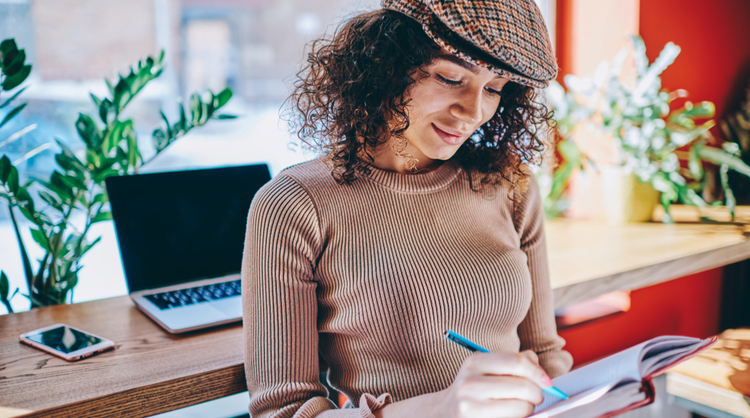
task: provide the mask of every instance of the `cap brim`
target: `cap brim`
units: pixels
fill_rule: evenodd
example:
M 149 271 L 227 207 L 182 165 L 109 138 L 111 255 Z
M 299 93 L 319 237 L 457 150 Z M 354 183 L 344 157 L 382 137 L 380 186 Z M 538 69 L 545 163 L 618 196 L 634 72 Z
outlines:
M 424 21 L 420 23 L 425 33 L 439 45 L 455 55 L 468 62 L 490 69 L 499 75 L 519 84 L 535 88 L 544 88 L 549 85 L 549 81 L 534 79 L 520 73 L 496 58 L 456 34 L 430 13 L 423 15 Z

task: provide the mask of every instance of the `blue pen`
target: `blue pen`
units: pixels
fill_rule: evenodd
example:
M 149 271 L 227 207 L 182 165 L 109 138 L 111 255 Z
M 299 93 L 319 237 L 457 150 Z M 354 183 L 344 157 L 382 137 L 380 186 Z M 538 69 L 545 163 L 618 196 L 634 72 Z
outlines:
M 471 341 L 452 331 L 448 330 L 443 332 L 446 338 L 451 341 L 473 352 L 489 353 L 489 350 L 486 349 Z M 559 389 L 553 386 L 549 387 L 543 387 L 542 390 L 547 393 L 558 397 L 564 400 L 568 400 L 568 395 L 567 395 Z

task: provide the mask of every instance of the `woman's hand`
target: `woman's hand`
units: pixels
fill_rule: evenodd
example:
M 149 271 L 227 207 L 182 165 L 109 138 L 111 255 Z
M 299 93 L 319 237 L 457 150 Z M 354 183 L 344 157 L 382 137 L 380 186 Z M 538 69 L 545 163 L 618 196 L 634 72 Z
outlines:
M 465 360 L 452 385 L 443 392 L 443 412 L 435 415 L 447 418 L 480 418 L 525 417 L 532 413 L 535 406 L 542 402 L 543 398 L 541 387 L 547 387 L 552 385 L 551 379 L 539 365 L 537 355 L 529 350 L 517 354 L 499 353 L 481 353 L 473 355 Z

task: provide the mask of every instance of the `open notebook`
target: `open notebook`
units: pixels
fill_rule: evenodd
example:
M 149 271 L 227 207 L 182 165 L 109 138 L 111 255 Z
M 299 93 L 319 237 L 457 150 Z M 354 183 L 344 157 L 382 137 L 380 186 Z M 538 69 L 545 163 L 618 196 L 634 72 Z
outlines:
M 647 341 L 553 379 L 554 385 L 570 396 L 568 400 L 563 401 L 556 397 L 545 394 L 545 400 L 535 410 L 534 418 L 583 418 L 608 417 L 652 403 L 655 395 L 651 380 L 676 364 L 689 358 L 716 342 L 717 338 L 701 339 L 679 336 L 660 336 Z

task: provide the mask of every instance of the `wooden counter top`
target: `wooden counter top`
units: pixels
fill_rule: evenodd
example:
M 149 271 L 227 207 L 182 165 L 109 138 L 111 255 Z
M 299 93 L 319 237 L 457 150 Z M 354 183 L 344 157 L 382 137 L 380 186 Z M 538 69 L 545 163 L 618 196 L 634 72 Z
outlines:
M 744 234 L 744 229 L 741 225 L 727 224 L 686 223 L 682 224 L 638 223 L 610 227 L 602 221 L 585 221 L 565 219 L 557 219 L 546 224 L 551 281 L 557 309 L 615 290 L 635 289 L 736 262 L 750 258 L 750 242 Z
M 181 336 L 169 335 L 138 311 L 127 296 L 79 304 L 54 306 L 16 314 L 0 316 L 0 418 L 20 415 L 53 417 L 74 416 L 101 417 L 127 417 L 146 416 L 245 391 L 242 327 L 237 325 Z M 617 289 L 633 289 L 750 258 L 750 244 L 738 224 L 676 224 L 646 223 L 612 227 L 600 222 L 568 220 L 548 221 L 547 230 L 552 286 L 558 308 Z M 116 341 L 116 349 L 78 362 L 70 363 L 19 343 L 18 337 L 21 333 L 58 322 L 66 323 Z

